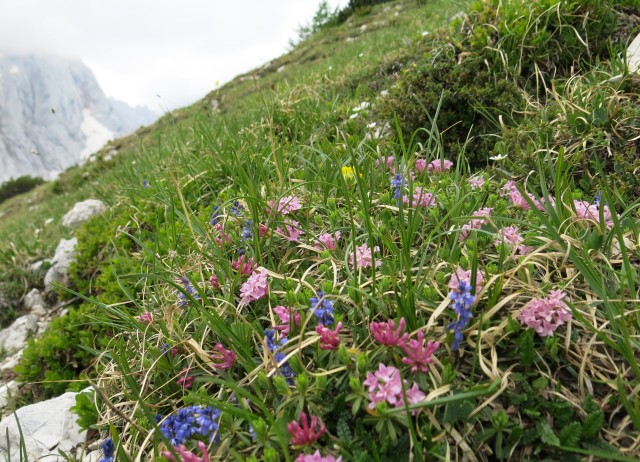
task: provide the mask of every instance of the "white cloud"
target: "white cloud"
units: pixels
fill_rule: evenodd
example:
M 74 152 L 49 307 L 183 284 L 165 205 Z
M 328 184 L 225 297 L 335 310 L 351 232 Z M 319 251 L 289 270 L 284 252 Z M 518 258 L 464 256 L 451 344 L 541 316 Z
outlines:
M 105 2 L 94 0 L 0 0 L 0 48 L 6 53 L 45 53 L 80 58 L 93 70 L 107 95 L 133 104 L 144 104 L 156 110 L 167 110 L 193 102 L 213 89 L 216 81 L 224 82 L 285 52 L 289 39 L 294 37 L 296 28 L 312 16 L 321 0 L 245 0 L 236 2 L 217 0 L 112 0 Z M 344 6 L 349 0 L 331 0 L 331 7 Z

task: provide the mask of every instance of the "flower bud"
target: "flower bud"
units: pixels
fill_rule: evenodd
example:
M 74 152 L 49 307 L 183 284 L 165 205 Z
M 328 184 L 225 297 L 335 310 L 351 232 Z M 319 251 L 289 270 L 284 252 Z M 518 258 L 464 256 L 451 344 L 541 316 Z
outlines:
M 309 380 L 306 374 L 302 374 L 296 377 L 296 389 L 302 394 L 303 394 L 307 391 L 309 384 Z

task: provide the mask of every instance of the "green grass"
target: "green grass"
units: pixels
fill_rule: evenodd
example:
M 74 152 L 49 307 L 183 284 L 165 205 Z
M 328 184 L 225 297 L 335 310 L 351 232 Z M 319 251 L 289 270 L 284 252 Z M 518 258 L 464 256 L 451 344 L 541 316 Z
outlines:
M 358 10 L 346 24 L 324 28 L 281 58 L 220 88 L 195 105 L 164 116 L 157 125 L 118 142 L 119 156 L 72 169 L 58 180 L 0 205 L 7 218 L 0 226 L 0 238 L 15 243 L 0 255 L 0 264 L 25 263 L 50 252 L 59 237 L 69 235 L 54 222 L 39 233 L 39 243 L 23 238 L 42 224 L 42 213 L 58 217 L 76 200 L 95 194 L 111 205 L 108 223 L 95 219 L 78 232 L 82 250 L 69 290 L 82 301 L 36 346 L 31 347 L 18 371 L 50 392 L 89 380 L 96 391 L 96 414 L 86 398 L 77 406 L 84 425 L 114 439 L 119 460 L 145 460 L 174 449 L 158 428 L 186 405 L 210 406 L 221 411 L 216 439 L 202 438 L 214 460 L 290 461 L 315 452 L 349 461 L 390 460 L 581 460 L 582 456 L 611 460 L 635 460 L 639 454 L 640 419 L 638 345 L 639 201 L 623 174 L 608 182 L 606 172 L 621 173 L 598 156 L 601 149 L 630 146 L 635 128 L 633 77 L 626 76 L 617 88 L 604 83 L 617 67 L 615 53 L 586 62 L 580 51 L 580 74 L 557 76 L 551 93 L 542 95 L 528 81 L 514 78 L 523 68 L 494 69 L 496 79 L 508 77 L 523 95 L 521 115 L 505 125 L 490 119 L 478 132 L 453 144 L 439 117 L 450 102 L 445 91 L 421 102 L 425 117 L 417 133 L 392 113 L 416 114 L 416 69 L 429 71 L 429 55 L 447 41 L 456 44 L 453 59 L 464 60 L 487 36 L 470 26 L 445 21 L 466 5 L 403 1 Z M 570 319 L 544 337 L 521 321 L 523 311 L 558 290 L 565 294 L 562 312 Z M 469 271 L 473 316 L 454 333 L 453 324 L 460 319 L 449 295 L 460 287 L 451 282 L 458 269 Z M 320 419 L 327 431 L 303 447 L 296 445 L 289 428 L 303 413 Z M 371 376 L 383 366 L 401 377 L 396 389 L 376 404 Z M 386 345 L 372 332 L 391 319 L 410 339 L 409 347 Z M 242 302 L 250 272 L 255 279 L 258 267 L 267 270 L 267 294 Z M 335 350 L 320 348 L 319 321 L 341 326 Z M 439 341 L 434 354 L 412 370 L 409 351 Z M 498 38 L 505 54 L 528 50 L 515 36 Z M 296 196 L 302 206 L 285 215 L 273 204 Z M 517 227 L 521 241 L 513 245 L 501 241 L 507 227 Z M 318 247 L 318 237 L 340 232 L 335 248 Z M 508 33 L 518 33 L 518 11 L 507 11 Z M 448 158 L 454 167 L 441 173 L 420 168 L 421 163 L 441 166 Z M 221 367 L 221 350 L 236 355 L 231 368 Z M 477 136 L 490 150 L 477 162 Z M 491 117 L 492 108 L 477 106 L 473 117 Z M 570 112 L 590 114 L 586 124 L 568 116 Z M 275 347 L 267 332 L 276 326 L 290 333 L 275 333 Z M 560 24 L 575 24 L 556 6 Z M 63 358 L 76 358 L 75 369 L 69 373 Z M 421 205 L 420 188 L 435 198 Z M 487 159 L 490 152 L 507 154 L 504 160 Z M 184 443 L 197 454 L 196 437 Z M 475 188 L 469 179 L 484 179 L 484 185 Z M 287 239 L 293 229 L 303 232 L 294 240 Z M 77 331 L 95 333 L 78 339 Z M 547 136 L 536 136 L 541 124 Z M 593 205 L 600 190 L 600 207 Z

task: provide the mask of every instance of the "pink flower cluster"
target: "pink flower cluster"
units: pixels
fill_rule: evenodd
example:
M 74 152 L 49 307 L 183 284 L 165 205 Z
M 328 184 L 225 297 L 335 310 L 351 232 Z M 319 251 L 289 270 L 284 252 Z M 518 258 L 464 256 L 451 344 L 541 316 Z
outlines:
M 497 246 L 503 243 L 513 248 L 517 248 L 518 254 L 525 255 L 531 252 L 533 249 L 532 247 L 521 244 L 525 239 L 519 234 L 519 228 L 515 226 L 509 226 L 497 231 L 498 233 L 499 239 L 494 240 L 493 244 Z
M 427 372 L 427 365 L 433 362 L 432 354 L 439 348 L 440 343 L 430 341 L 425 344 L 424 339 L 424 334 L 421 330 L 417 335 L 417 339 L 409 339 L 408 333 L 403 333 L 406 323 L 404 318 L 400 318 L 397 328 L 393 319 L 390 319 L 386 322 L 372 322 L 369 327 L 373 337 L 379 343 L 388 347 L 398 346 L 403 349 L 406 356 L 401 359 L 403 363 L 412 366 L 411 370 L 414 374 L 419 370 L 422 372 Z
M 315 450 L 317 451 L 313 454 L 307 455 L 301 454 L 296 458 L 295 462 L 342 462 L 342 457 L 338 457 L 337 460 L 333 455 L 322 456 L 319 450 Z
M 424 192 L 421 187 L 416 187 L 414 190 L 412 205 L 414 207 L 425 207 L 434 206 L 436 202 L 436 197 L 432 194 L 428 192 Z M 408 196 L 404 195 L 402 199 L 404 204 L 409 205 L 410 201 Z
M 405 406 L 402 388 L 403 384 L 401 379 L 399 370 L 392 366 L 386 366 L 380 362 L 378 370 L 374 373 L 368 372 L 364 385 L 368 387 L 371 402 L 368 407 L 374 410 L 377 404 L 385 402 L 394 407 L 403 407 Z M 426 395 L 421 391 L 415 382 L 410 388 L 407 387 L 408 383 L 404 381 L 408 404 L 416 404 L 424 401 Z
M 300 417 L 300 423 L 294 420 L 288 424 L 287 428 L 291 436 L 291 444 L 298 446 L 312 444 L 320 438 L 325 433 L 326 429 L 325 425 L 323 424 L 318 425 L 318 418 L 315 416 L 311 417 L 310 423 L 305 412 L 301 412 Z
M 577 219 L 588 220 L 598 223 L 600 223 L 600 211 L 598 205 L 583 201 L 574 200 L 574 207 L 575 205 Z M 609 228 L 613 227 L 613 222 L 611 212 L 607 205 L 602 205 L 602 212 L 605 224 Z
M 508 195 L 511 202 L 514 206 L 523 210 L 530 210 L 531 206 L 517 188 L 513 180 L 509 180 L 503 187 L 500 193 L 501 196 Z M 543 198 L 539 202 L 532 193 L 527 193 L 527 195 L 534 204 L 538 210 L 545 211 L 545 199 Z M 549 202 L 551 206 L 555 206 L 555 199 L 553 196 L 549 196 Z
M 547 298 L 533 298 L 520 312 L 518 318 L 520 322 L 528 327 L 533 328 L 541 336 L 551 336 L 558 327 L 569 321 L 572 317 L 571 311 L 567 305 L 562 299 L 567 295 L 558 289 L 550 292 Z
M 236 359 L 236 353 L 229 349 L 227 349 L 221 344 L 219 343 L 214 346 L 214 351 L 211 355 L 211 357 L 214 362 L 213 367 L 217 369 L 226 370 L 232 368 L 235 363 Z
M 454 163 L 446 159 L 442 160 L 440 159 L 436 159 L 428 164 L 427 169 L 427 173 L 439 173 L 450 170 Z
M 316 333 L 320 336 L 319 343 L 319 348 L 323 350 L 333 350 L 337 349 L 340 344 L 339 332 L 343 325 L 341 322 L 338 322 L 334 331 L 326 327 L 323 324 L 319 324 L 315 329 Z
M 335 250 L 337 247 L 337 242 L 341 237 L 341 232 L 337 230 L 334 234 L 328 233 L 321 234 L 318 238 L 315 244 L 315 247 L 321 249 Z
M 484 178 L 477 176 L 475 177 L 469 178 L 468 182 L 471 188 L 474 189 L 478 189 L 483 187 L 485 182 Z
M 470 220 L 470 222 L 462 226 L 462 230 L 459 237 L 463 240 L 466 240 L 469 235 L 471 229 L 480 229 L 483 225 L 487 223 L 486 219 L 482 218 L 478 218 Z M 490 216 L 491 212 L 494 209 L 489 207 L 485 207 L 473 212 L 472 216 L 477 217 L 486 217 Z
M 289 241 L 294 242 L 298 241 L 300 237 L 304 233 L 299 227 L 299 223 L 294 220 L 289 220 L 285 222 L 285 228 L 277 227 L 276 231 L 283 236 Z
M 377 160 L 376 159 L 375 165 L 376 167 L 380 165 L 381 162 L 385 167 L 388 170 L 393 168 L 393 166 L 395 158 L 394 156 L 384 156 Z
M 459 286 L 462 281 L 470 285 L 471 285 L 471 270 L 465 270 L 458 266 L 456 270 L 451 276 L 448 286 L 452 291 L 459 293 Z M 476 272 L 476 281 L 475 294 L 477 294 L 481 291 L 482 287 L 483 277 L 481 272 L 478 269 Z
M 273 308 L 274 313 L 277 315 L 280 320 L 281 324 L 273 326 L 277 330 L 281 332 L 283 336 L 287 336 L 289 333 L 292 325 L 300 326 L 301 321 L 301 317 L 300 313 L 296 312 L 294 308 L 281 306 L 280 305 Z
M 180 378 L 176 381 L 177 384 L 182 386 L 184 388 L 191 388 L 195 379 L 195 376 L 189 376 L 190 368 L 184 368 L 178 374 Z
M 235 271 L 239 271 L 241 275 L 249 275 L 258 267 L 252 256 L 249 260 L 245 261 L 246 259 L 245 255 L 244 254 L 230 264 Z
M 241 298 L 241 302 L 245 304 L 258 300 L 264 297 L 268 293 L 267 274 L 266 269 L 262 268 L 262 269 L 255 271 L 241 287 L 240 292 Z
M 198 457 L 197 455 L 190 451 L 188 451 L 184 445 L 175 446 L 174 449 L 178 454 L 181 458 L 181 462 L 211 462 L 210 456 L 209 456 L 206 444 L 199 440 L 197 444 L 202 454 L 202 457 Z M 170 451 L 163 451 L 162 456 L 172 462 L 177 462 L 174 456 Z
M 275 204 L 275 211 L 281 215 L 285 215 L 296 211 L 301 209 L 302 205 L 299 198 L 296 196 L 285 196 L 280 199 L 276 205 L 274 201 L 268 201 L 267 213 L 271 213 L 271 212 Z
M 139 320 L 144 323 L 147 324 L 151 324 L 153 321 L 153 314 L 150 312 L 145 311 L 139 315 Z
M 371 250 L 366 243 L 356 247 L 355 252 L 355 266 L 354 263 L 354 256 L 352 253 L 349 257 L 349 261 L 351 266 L 366 268 L 368 267 L 372 267 L 373 252 L 379 252 L 380 248 L 376 246 Z M 376 267 L 380 267 L 383 263 L 378 259 L 375 264 Z
M 219 246 L 221 246 L 224 244 L 230 243 L 233 241 L 230 235 L 224 232 L 224 229 L 222 224 L 216 224 L 214 227 L 215 231 L 219 234 L 214 238 L 214 242 Z

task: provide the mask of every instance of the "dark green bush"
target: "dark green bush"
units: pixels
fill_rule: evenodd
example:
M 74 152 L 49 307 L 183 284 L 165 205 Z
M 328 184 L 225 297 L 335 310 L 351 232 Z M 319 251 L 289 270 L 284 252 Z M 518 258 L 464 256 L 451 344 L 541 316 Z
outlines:
M 10 198 L 29 191 L 41 184 L 44 183 L 44 179 L 37 177 L 23 176 L 7 181 L 0 186 L 0 203 L 1 203 Z
M 500 132 L 498 117 L 502 115 L 505 122 L 517 117 L 516 113 L 523 108 L 524 101 L 517 87 L 511 81 L 497 78 L 481 59 L 474 57 L 461 58 L 453 47 L 447 46 L 434 52 L 406 70 L 386 101 L 381 111 L 384 118 L 392 121 L 395 115 L 398 119 L 406 138 L 421 128 L 431 129 L 431 121 L 440 105 L 437 121 L 437 126 L 443 134 L 445 151 L 454 160 L 470 134 L 473 138 L 466 150 L 466 155 L 472 166 L 477 167 L 486 165 L 488 154 L 492 149 L 496 139 L 490 135 Z M 418 139 L 423 139 L 428 136 L 426 132 L 418 134 Z

